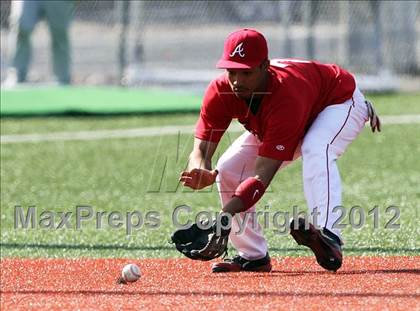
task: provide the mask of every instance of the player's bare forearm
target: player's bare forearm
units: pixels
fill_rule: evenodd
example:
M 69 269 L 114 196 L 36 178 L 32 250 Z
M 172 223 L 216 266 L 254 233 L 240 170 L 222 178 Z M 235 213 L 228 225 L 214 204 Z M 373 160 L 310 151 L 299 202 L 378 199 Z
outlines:
M 242 200 L 235 196 L 222 208 L 222 212 L 231 214 L 232 216 L 243 211 L 244 209 L 244 205 L 242 201 Z
M 195 137 L 193 150 L 190 155 L 189 160 L 188 166 L 188 170 L 191 170 L 195 168 L 203 168 L 208 170 L 212 170 L 212 157 L 217 147 L 217 143 L 212 142 L 208 141 L 203 141 Z
M 211 159 L 208 159 L 204 158 L 201 152 L 201 151 L 194 151 L 189 155 L 188 170 L 190 171 L 195 168 L 211 170 L 212 168 L 212 163 Z
M 206 141 L 201 140 L 196 138 L 194 142 L 194 146 L 193 150 L 190 155 L 188 165 L 188 170 L 181 172 L 180 180 L 184 185 L 193 189 L 201 189 L 210 185 L 214 183 L 218 173 L 216 170 L 212 170 L 211 160 L 214 153 L 217 147 L 217 143 Z
M 265 157 L 259 156 L 258 155 L 256 162 L 256 167 L 255 171 L 256 175 L 255 177 L 260 180 L 263 183 L 265 188 L 267 188 L 278 170 L 282 163 L 282 161 Z
M 257 202 L 259 198 L 254 195 L 260 191 L 258 185 L 264 189 L 268 187 L 275 174 L 283 161 L 262 157 L 257 157 L 255 175 L 249 179 L 244 181 L 238 188 L 235 192 L 235 196 L 223 207 L 222 212 L 229 213 L 233 215 L 240 212 L 244 212 Z M 248 199 L 248 193 L 253 194 L 252 199 Z M 262 192 L 260 195 L 262 196 Z

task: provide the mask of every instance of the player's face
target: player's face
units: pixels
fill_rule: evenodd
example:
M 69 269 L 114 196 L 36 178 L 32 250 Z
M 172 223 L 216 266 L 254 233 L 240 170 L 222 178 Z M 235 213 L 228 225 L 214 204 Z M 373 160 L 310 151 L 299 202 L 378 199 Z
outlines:
M 231 89 L 238 98 L 246 100 L 251 98 L 254 92 L 264 91 L 263 87 L 266 79 L 267 68 L 263 63 L 263 65 L 250 69 L 227 69 L 228 78 Z

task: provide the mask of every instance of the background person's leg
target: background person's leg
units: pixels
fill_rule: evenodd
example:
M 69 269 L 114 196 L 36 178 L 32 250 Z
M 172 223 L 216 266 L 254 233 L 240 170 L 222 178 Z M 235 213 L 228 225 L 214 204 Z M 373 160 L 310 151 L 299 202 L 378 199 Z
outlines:
M 53 59 L 53 67 L 54 73 L 61 84 L 69 84 L 71 81 L 70 67 L 71 63 L 71 59 L 69 33 L 69 28 L 73 12 L 73 1 L 43 1 L 43 10 L 44 8 L 46 18 L 48 22 L 51 34 L 51 40 Z
M 14 55 L 12 65 L 16 70 L 17 78 L 17 82 L 22 82 L 26 81 L 32 51 L 30 37 L 33 30 L 39 18 L 40 10 L 40 3 L 37 1 L 11 1 L 11 23 L 13 31 L 16 37 L 16 41 Z

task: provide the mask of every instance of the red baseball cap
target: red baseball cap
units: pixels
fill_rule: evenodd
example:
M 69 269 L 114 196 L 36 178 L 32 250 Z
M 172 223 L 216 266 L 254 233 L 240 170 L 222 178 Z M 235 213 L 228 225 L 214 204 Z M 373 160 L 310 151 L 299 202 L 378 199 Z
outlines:
M 216 67 L 223 69 L 249 69 L 258 66 L 266 59 L 268 59 L 268 49 L 266 39 L 262 34 L 255 30 L 244 28 L 246 29 L 241 29 L 230 34 L 225 41 L 223 54 L 221 59 L 217 62 Z

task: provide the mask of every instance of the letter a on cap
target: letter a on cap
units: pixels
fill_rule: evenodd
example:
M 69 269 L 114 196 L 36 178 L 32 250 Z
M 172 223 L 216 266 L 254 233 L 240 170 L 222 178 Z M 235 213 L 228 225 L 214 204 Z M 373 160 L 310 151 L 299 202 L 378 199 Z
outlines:
M 244 50 L 242 46 L 243 46 L 243 42 L 242 42 L 236 46 L 234 50 L 230 55 L 230 57 L 234 57 L 236 55 L 234 54 L 238 54 L 241 57 L 245 57 Z

